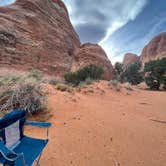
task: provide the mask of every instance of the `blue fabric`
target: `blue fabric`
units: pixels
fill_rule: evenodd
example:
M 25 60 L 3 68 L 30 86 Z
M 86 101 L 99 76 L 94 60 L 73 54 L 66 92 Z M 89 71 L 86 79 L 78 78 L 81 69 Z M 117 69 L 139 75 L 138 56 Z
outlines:
M 5 130 L 0 130 L 0 140 L 4 142 L 5 144 L 6 140 L 5 135 Z
M 0 120 L 0 129 L 1 129 L 5 128 L 19 120 L 25 117 L 26 116 L 26 112 L 22 110 L 13 110 L 13 111 L 7 114 L 2 118 Z
M 16 147 L 13 151 L 18 154 L 24 153 L 25 161 L 27 166 L 31 166 L 35 160 L 40 154 L 43 150 L 46 145 L 47 145 L 48 141 L 49 140 L 44 140 L 38 139 L 27 137 L 23 137 L 20 144 Z M 22 166 L 22 159 L 20 162 L 20 158 L 19 158 L 16 163 L 15 166 Z
M 0 120 L 0 141 L 2 137 L 2 140 L 0 146 L 0 150 L 11 159 L 11 158 L 14 159 L 17 155 L 17 159 L 14 165 L 13 164 L 13 162 L 7 162 L 1 154 L 0 155 L 0 163 L 7 163 L 8 165 L 16 166 L 21 166 L 23 165 L 21 152 L 22 153 L 23 153 L 25 158 L 26 166 L 31 166 L 33 163 L 41 153 L 48 142 L 48 140 L 44 140 L 27 137 L 23 135 L 23 129 L 25 124 L 26 118 L 26 112 L 22 110 L 14 110 L 6 115 L 1 119 Z M 20 137 L 20 144 L 18 144 L 11 152 L 10 150 L 6 148 L 5 143 L 6 145 L 5 138 L 5 128 L 18 121 L 19 119 Z M 47 128 L 51 126 L 51 123 L 43 122 L 28 122 L 27 120 L 26 124 L 39 127 L 47 127 Z
M 36 122 L 26 121 L 25 124 L 28 125 L 39 127 L 42 127 L 47 128 L 51 126 L 51 123 L 49 122 Z
M 17 154 L 7 148 L 1 140 L 0 143 L 0 154 L 1 154 L 0 158 L 0 162 L 1 164 L 6 162 L 5 158 L 9 158 L 11 160 L 15 161 L 17 157 Z
M 0 139 L 1 137 L 5 144 L 6 142 L 5 135 L 5 131 L 4 129 L 17 121 L 20 120 L 20 126 L 19 124 L 20 132 L 20 140 L 23 136 L 23 128 L 25 121 L 26 116 L 26 112 L 23 110 L 13 110 L 13 111 L 7 114 L 2 118 L 0 120 Z

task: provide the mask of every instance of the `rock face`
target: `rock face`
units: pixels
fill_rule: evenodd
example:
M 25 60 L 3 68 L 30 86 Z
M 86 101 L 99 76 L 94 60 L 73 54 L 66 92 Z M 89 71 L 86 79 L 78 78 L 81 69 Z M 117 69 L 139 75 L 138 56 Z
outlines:
M 61 77 L 67 72 L 71 71 L 87 64 L 92 63 L 103 66 L 105 70 L 105 79 L 110 79 L 112 75 L 112 66 L 104 52 L 100 47 L 96 45 L 86 44 L 82 46 L 81 45 L 79 38 L 74 29 L 70 21 L 68 13 L 66 8 L 64 4 L 61 0 L 17 0 L 14 4 L 4 7 L 0 7 L 0 66 L 7 67 L 12 67 L 20 69 L 26 70 L 34 68 L 42 70 L 46 73 Z
M 126 54 L 125 54 L 123 62 L 123 65 L 125 68 L 131 64 L 135 63 L 139 61 L 139 56 L 135 55 L 137 54 L 128 53 Z
M 147 44 L 143 50 L 141 55 L 140 60 L 142 63 L 143 64 L 152 60 L 160 59 L 164 57 L 166 57 L 166 32 L 165 32 L 163 33 L 162 33 L 156 37 L 152 39 L 149 43 L 150 44 Z

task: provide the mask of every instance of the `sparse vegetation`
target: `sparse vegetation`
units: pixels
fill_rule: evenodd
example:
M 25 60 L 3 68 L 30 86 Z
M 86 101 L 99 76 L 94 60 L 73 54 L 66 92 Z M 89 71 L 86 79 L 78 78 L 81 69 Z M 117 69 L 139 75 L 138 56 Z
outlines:
M 126 83 L 122 85 L 125 89 L 129 91 L 133 91 L 134 90 L 131 85 L 130 83 Z
M 46 99 L 45 95 L 42 91 L 42 86 L 41 88 L 40 83 L 42 80 L 43 76 L 42 72 L 41 72 L 37 70 L 33 70 L 29 72 L 22 74 L 18 74 L 16 75 L 15 73 L 5 74 L 1 73 L 0 80 L 0 114 L 2 115 L 9 111 L 13 109 L 23 109 L 27 111 L 27 113 L 32 114 L 44 112 L 46 110 L 46 106 L 45 105 Z
M 116 62 L 115 65 L 115 67 L 114 67 L 116 79 L 119 81 L 121 81 L 121 76 L 123 72 L 123 64 L 119 62 Z
M 121 81 L 119 82 L 123 83 L 127 82 L 133 85 L 136 85 L 142 82 L 143 80 L 143 72 L 140 71 L 141 67 L 141 63 L 134 63 L 124 68 L 123 65 L 124 64 L 122 64 L 118 62 L 117 62 L 114 67 L 116 80 Z
M 39 70 L 35 69 L 31 69 L 33 70 L 29 71 L 28 76 L 30 78 L 36 79 L 36 81 L 41 81 L 43 78 L 43 73 Z
M 165 91 L 166 87 L 166 58 L 163 58 L 163 59 L 152 61 L 149 62 L 145 64 L 144 72 L 146 73 L 145 80 L 146 84 L 150 87 L 150 89 L 154 90 L 158 90 L 160 89 L 160 85 L 163 84 L 163 88 Z
M 57 85 L 58 84 L 62 82 L 56 79 L 51 79 L 49 82 L 49 84 L 53 85 Z
M 19 80 L 20 82 L 20 77 L 16 76 L 7 75 L 2 77 L 1 75 L 0 80 L 0 86 L 3 86 L 8 85 L 9 86 L 14 84 L 18 82 Z
M 163 88 L 166 92 L 166 76 L 164 77 L 163 78 Z
M 46 107 L 45 106 L 46 99 L 45 96 L 42 91 L 42 87 L 40 85 L 28 84 L 20 84 L 10 88 L 3 92 L 3 95 L 1 95 L 0 100 L 0 111 L 2 111 L 14 109 L 23 109 L 27 111 L 27 113 L 32 114 L 38 113 L 44 111 Z
M 151 90 L 159 90 L 160 86 L 160 80 L 156 78 L 158 77 L 153 76 L 155 75 L 149 74 L 145 79 L 145 81 L 148 87 L 150 87 Z
M 95 81 L 93 79 L 89 78 L 88 77 L 85 81 L 81 81 L 78 86 L 81 87 L 85 86 L 86 85 L 90 85 Z
M 103 69 L 102 68 L 95 65 L 91 65 L 93 64 L 86 66 L 85 67 L 81 69 L 76 72 L 72 72 L 65 74 L 65 76 L 64 77 L 66 82 L 75 86 L 77 86 L 81 83 L 87 81 L 87 83 L 92 81 L 93 80 L 97 80 L 101 79 L 103 73 Z M 91 81 L 88 81 L 89 80 Z
M 73 88 L 70 86 L 65 84 L 59 83 L 61 84 L 57 84 L 56 89 L 61 91 L 63 92 L 67 91 L 66 92 L 72 93 L 73 92 Z
M 143 80 L 143 72 L 140 71 L 141 67 L 141 64 L 139 63 L 135 63 L 133 64 L 132 64 L 126 68 L 126 70 L 122 73 L 121 77 L 121 81 L 124 82 L 128 82 L 132 84 L 132 85 L 136 85 L 142 82 Z
M 109 84 L 109 85 L 113 86 L 113 89 L 114 87 L 116 91 L 120 91 L 121 89 L 121 85 L 119 81 L 117 80 L 111 80 Z

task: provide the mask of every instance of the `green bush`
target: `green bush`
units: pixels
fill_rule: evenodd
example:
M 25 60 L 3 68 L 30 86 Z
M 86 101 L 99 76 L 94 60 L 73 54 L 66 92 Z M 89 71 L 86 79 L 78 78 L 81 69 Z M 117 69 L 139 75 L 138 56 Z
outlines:
M 92 64 L 91 65 L 85 66 L 85 67 L 81 69 L 76 72 L 70 72 L 66 74 L 65 75 L 64 77 L 66 82 L 69 83 L 70 83 L 77 86 L 78 85 L 82 82 L 84 82 L 88 79 L 92 80 L 96 80 L 101 79 L 103 73 L 103 69 L 102 68 Z
M 161 58 L 163 59 L 151 61 L 145 64 L 144 72 L 149 74 L 145 78 L 146 84 L 151 88 L 149 89 L 155 90 L 159 90 L 160 88 L 160 84 L 163 84 L 163 89 L 166 89 L 166 76 L 165 78 L 166 70 L 166 58 Z
M 64 78 L 66 82 L 74 85 L 78 85 L 81 81 L 79 81 L 76 71 L 74 74 L 74 72 L 70 72 L 66 74 L 65 74 Z
M 114 66 L 116 74 L 120 75 L 123 71 L 123 64 L 119 62 L 116 62 L 115 64 L 115 68 Z
M 150 87 L 151 90 L 159 90 L 160 86 L 160 81 L 157 79 L 158 78 L 152 75 L 150 75 L 146 77 L 145 80 L 146 84 Z
M 164 76 L 163 79 L 163 88 L 166 92 L 166 76 Z
M 114 68 L 115 74 L 115 78 L 119 81 L 121 81 L 121 77 L 123 73 L 123 64 L 118 62 L 116 62 Z
M 143 80 L 143 74 L 144 73 L 140 72 L 141 64 L 139 63 L 136 63 L 132 64 L 126 68 L 126 70 L 122 73 L 121 78 L 121 82 L 128 82 L 132 84 L 132 85 L 136 85 L 142 82 Z

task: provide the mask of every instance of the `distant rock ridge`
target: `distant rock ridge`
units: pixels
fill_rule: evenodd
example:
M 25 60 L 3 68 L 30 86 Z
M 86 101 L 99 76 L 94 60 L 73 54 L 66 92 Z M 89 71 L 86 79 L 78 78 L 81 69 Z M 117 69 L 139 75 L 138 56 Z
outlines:
M 123 65 L 125 68 L 134 63 L 139 62 L 139 58 L 140 59 L 138 55 L 132 53 L 128 53 L 126 54 L 125 54 L 123 62 Z
M 113 68 L 111 63 L 108 59 L 103 49 L 98 45 L 90 44 L 90 43 L 82 45 L 77 34 L 74 29 L 70 21 L 68 12 L 66 7 L 61 0 L 17 0 L 14 4 L 3 7 L 0 7 L 0 67 L 13 67 L 20 70 L 26 70 L 34 68 L 44 71 L 46 73 L 60 77 L 62 77 L 67 72 L 76 70 L 83 66 L 91 63 L 102 66 L 104 69 L 104 79 L 111 79 L 113 71 Z
M 141 54 L 140 61 L 143 63 L 141 64 L 145 64 L 145 63 L 150 61 L 153 60 L 162 59 L 160 58 L 166 57 L 166 32 L 164 32 L 155 37 L 146 45 Z
M 143 67 L 144 65 L 144 64 L 150 61 L 160 59 L 166 57 L 166 32 L 164 32 L 155 37 L 144 47 L 140 56 L 138 56 L 135 54 L 129 53 L 125 54 L 123 62 L 123 64 L 125 67 L 133 63 L 138 62 L 138 61 L 142 63 Z

